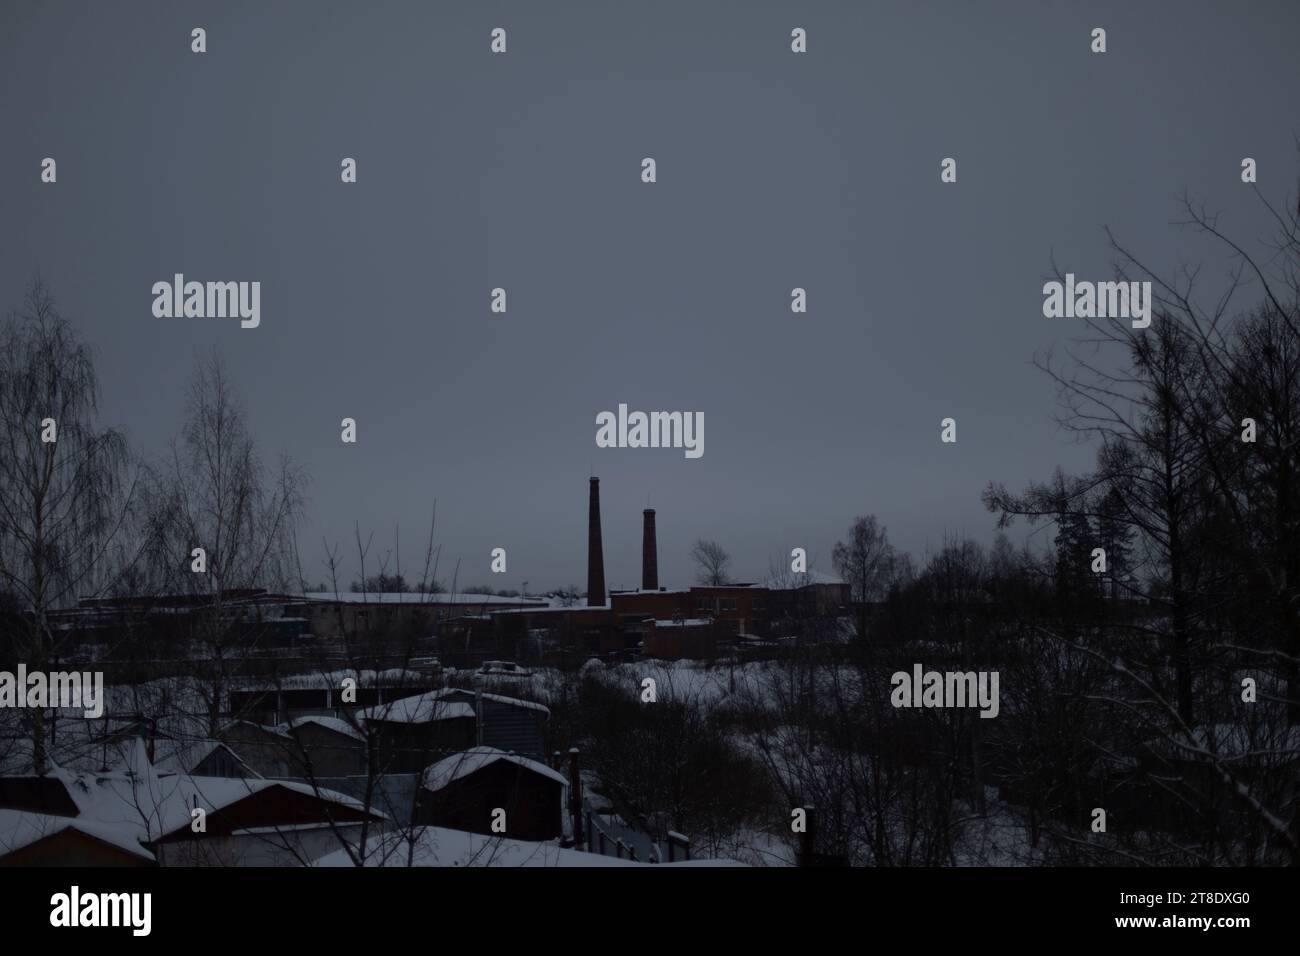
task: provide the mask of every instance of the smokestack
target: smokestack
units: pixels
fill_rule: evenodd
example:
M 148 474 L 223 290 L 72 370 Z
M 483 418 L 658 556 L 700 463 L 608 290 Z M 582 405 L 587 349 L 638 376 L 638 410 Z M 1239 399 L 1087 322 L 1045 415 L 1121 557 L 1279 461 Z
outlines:
M 588 573 L 587 602 L 588 606 L 600 606 L 605 604 L 605 581 L 601 532 L 599 492 L 599 479 L 594 477 L 590 479 Z
M 657 569 L 657 548 L 655 518 L 655 510 L 646 508 L 643 513 L 643 521 L 642 590 L 658 590 Z

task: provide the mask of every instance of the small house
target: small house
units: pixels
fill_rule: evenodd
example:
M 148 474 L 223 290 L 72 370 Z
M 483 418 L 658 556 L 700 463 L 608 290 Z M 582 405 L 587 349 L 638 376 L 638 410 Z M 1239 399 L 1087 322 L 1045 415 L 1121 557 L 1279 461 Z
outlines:
M 449 756 L 425 770 L 417 798 L 415 822 L 462 831 L 536 841 L 557 840 L 563 835 L 563 797 L 567 782 L 564 776 L 543 763 L 488 747 L 476 748 Z

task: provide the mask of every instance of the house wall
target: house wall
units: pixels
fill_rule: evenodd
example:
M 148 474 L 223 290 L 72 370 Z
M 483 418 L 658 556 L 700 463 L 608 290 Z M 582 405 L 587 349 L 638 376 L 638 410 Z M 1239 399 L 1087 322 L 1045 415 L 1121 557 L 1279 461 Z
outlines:
M 372 720 L 367 723 L 376 730 L 375 746 L 379 770 L 384 773 L 416 773 L 450 753 L 470 748 L 476 744 L 476 729 L 474 716 L 467 716 L 416 723 L 381 721 Z
M 416 822 L 494 836 L 491 829 L 493 810 L 499 808 L 506 810 L 506 836 L 540 842 L 562 837 L 562 798 L 564 787 L 558 782 L 506 760 L 498 760 L 455 781 L 438 791 L 421 790 L 417 801 Z
M 536 601 L 504 601 L 497 599 L 487 603 L 471 595 L 459 596 L 455 602 L 422 603 L 414 599 L 402 602 L 313 600 L 301 609 L 294 609 L 309 620 L 312 634 L 324 640 L 338 639 L 343 636 L 406 627 L 426 633 L 434 629 L 435 624 L 466 615 L 498 610 L 542 606 Z
M 295 776 L 308 776 L 308 763 L 313 777 L 331 776 L 338 777 L 365 773 L 367 766 L 366 742 L 316 724 L 306 723 L 299 725 L 289 732 L 292 738 L 290 745 L 294 753 L 290 763 Z
M 188 826 L 180 827 L 152 847 L 161 865 L 230 865 L 261 866 L 302 865 L 341 848 L 340 834 L 349 838 L 355 837 L 367 816 L 361 809 L 321 799 L 313 793 L 304 793 L 276 784 L 206 815 L 206 833 L 194 834 Z M 370 815 L 372 827 L 381 823 L 376 815 Z
M 723 586 L 719 587 L 693 587 L 690 592 L 692 607 L 687 617 L 711 617 L 730 633 L 762 633 L 768 614 L 768 590 L 764 588 Z
M 722 623 L 722 628 L 732 633 L 762 633 L 771 611 L 768 589 L 759 587 L 699 586 L 684 590 L 616 592 L 611 595 L 612 607 L 620 622 L 626 624 L 648 617 L 663 620 L 709 618 Z
M 359 839 L 360 823 L 337 824 L 333 829 L 324 823 L 310 828 L 282 828 L 278 831 L 179 840 L 162 844 L 155 849 L 160 864 L 170 866 L 304 866 L 343 848 L 342 838 L 354 843 Z
M 533 707 L 515 705 L 478 696 L 473 690 L 451 689 L 445 693 L 443 700 L 466 703 L 475 709 L 482 729 L 477 742 L 503 751 L 531 757 L 544 757 L 546 732 L 548 717 L 546 712 Z
M 64 830 L 56 834 L 0 857 L 0 867 L 120 867 L 155 866 L 153 862 L 137 856 L 74 830 Z
M 246 764 L 242 765 L 225 748 L 217 747 L 194 767 L 186 768 L 186 772 L 196 776 L 231 778 L 243 778 L 251 776 L 249 770 L 256 770 Z
M 706 660 L 716 656 L 716 637 L 713 625 L 694 627 L 656 627 L 652 622 L 646 626 L 642 653 L 646 657 L 667 660 L 689 659 Z
M 291 772 L 292 762 L 291 758 L 294 748 L 293 741 L 270 733 L 248 724 L 232 724 L 222 732 L 221 739 L 253 770 L 265 777 L 282 777 L 296 775 Z
M 796 588 L 769 591 L 768 612 L 771 620 L 790 618 L 796 619 L 812 616 L 832 616 L 852 613 L 849 585 L 838 583 L 818 583 Z
M 76 816 L 79 811 L 76 803 L 69 794 L 64 781 L 54 776 L 15 775 L 0 777 L 0 809 L 24 811 L 59 816 Z
M 483 745 L 524 756 L 543 757 L 544 753 L 547 717 L 545 713 L 536 709 L 521 707 L 484 699 L 480 704 L 479 718 L 482 724 L 481 741 Z

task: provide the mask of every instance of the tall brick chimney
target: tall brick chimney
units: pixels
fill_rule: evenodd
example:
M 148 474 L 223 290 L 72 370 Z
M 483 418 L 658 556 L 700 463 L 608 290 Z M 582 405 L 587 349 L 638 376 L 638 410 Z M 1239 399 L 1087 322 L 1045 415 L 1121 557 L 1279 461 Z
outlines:
M 643 515 L 642 590 L 658 590 L 657 567 L 657 549 L 655 515 L 654 509 L 645 509 Z
M 606 597 L 601 530 L 599 492 L 599 478 L 594 477 L 590 479 L 588 569 L 587 606 L 600 606 L 605 604 Z

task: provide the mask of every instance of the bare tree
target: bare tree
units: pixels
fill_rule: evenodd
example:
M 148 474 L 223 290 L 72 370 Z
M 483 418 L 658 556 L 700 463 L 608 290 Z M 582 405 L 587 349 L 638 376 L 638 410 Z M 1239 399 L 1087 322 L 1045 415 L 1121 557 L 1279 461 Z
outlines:
M 1184 197 L 1184 226 L 1220 246 L 1230 263 L 1224 287 L 1203 293 L 1197 267 L 1162 276 L 1108 233 L 1121 281 L 1139 277 L 1152 285 L 1151 327 L 1137 330 L 1122 320 L 1087 319 L 1087 336 L 1071 350 L 1068 367 L 1041 362 L 1062 391 L 1065 426 L 1102 442 L 1095 474 L 1014 496 L 991 484 L 984 498 L 992 511 L 1039 518 L 1070 511 L 1109 521 L 1114 532 L 1133 534 L 1134 573 L 1121 583 L 1148 611 L 1092 622 L 1071 640 L 1067 621 L 1037 631 L 1110 668 L 1109 685 L 1092 692 L 1116 714 L 1115 726 L 1091 733 L 1100 758 L 1136 749 L 1170 810 L 1153 828 L 1162 828 L 1178 810 L 1197 839 L 1176 846 L 1159 834 L 1124 852 L 1144 862 L 1170 858 L 1199 863 L 1276 860 L 1279 851 L 1300 860 L 1300 817 L 1295 816 L 1280 767 L 1300 757 L 1293 726 L 1300 721 L 1300 396 L 1300 206 L 1276 207 L 1254 190 L 1278 227 L 1277 239 L 1257 253 L 1220 230 L 1218 217 Z M 1257 705 L 1239 706 L 1246 677 L 1264 690 Z M 1238 301 L 1245 290 L 1258 298 L 1245 307 Z
M 294 569 L 293 537 L 302 502 L 303 475 L 285 459 L 272 475 L 264 468 L 242 410 L 232 390 L 223 362 L 215 355 L 199 364 L 192 385 L 181 442 L 173 444 L 170 458 L 157 470 L 152 487 L 155 563 L 167 592 L 191 597 L 202 605 L 202 612 L 194 615 L 196 640 L 202 653 L 211 734 L 218 733 L 232 656 L 248 639 L 248 629 L 239 627 L 242 611 L 231 602 L 240 592 L 258 588 L 282 589 L 301 578 Z
M 879 523 L 875 515 L 857 517 L 849 530 L 848 542 L 837 542 L 831 555 L 835 569 L 850 587 L 850 598 L 858 610 L 858 632 L 860 637 L 866 637 L 866 604 L 884 594 L 889 584 L 894 553 L 888 539 L 885 527 Z
M 690 556 L 697 566 L 697 580 L 702 584 L 708 586 L 723 586 L 729 582 L 729 569 L 731 557 L 717 541 L 700 539 L 695 543 Z
M 865 602 L 879 598 L 888 586 L 888 576 L 894 548 L 889 543 L 886 529 L 873 514 L 856 518 L 849 530 L 848 540 L 836 543 L 832 553 L 832 560 L 837 571 L 851 587 L 851 599 L 855 602 Z
M 0 590 L 7 592 L 16 604 L 15 653 L 33 670 L 45 670 L 60 648 L 49 614 L 112 586 L 113 574 L 108 567 L 137 485 L 129 473 L 130 456 L 125 438 L 119 431 L 97 428 L 98 385 L 91 353 L 68 321 L 61 317 L 47 288 L 39 279 L 32 286 L 23 309 L 0 326 Z M 44 772 L 46 764 L 46 729 L 44 712 L 33 709 L 28 716 L 36 772 Z

